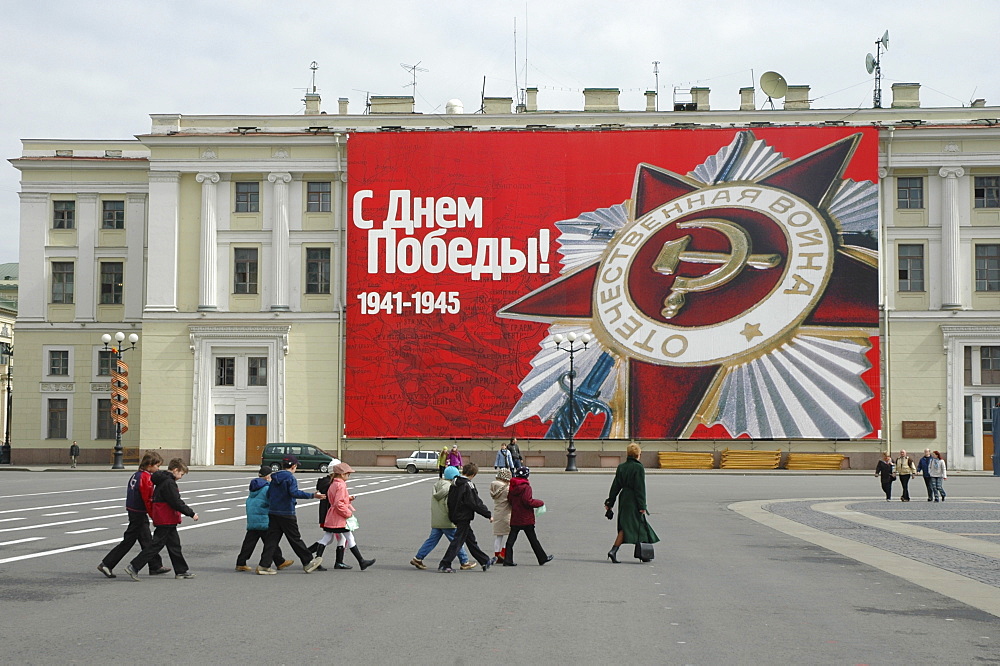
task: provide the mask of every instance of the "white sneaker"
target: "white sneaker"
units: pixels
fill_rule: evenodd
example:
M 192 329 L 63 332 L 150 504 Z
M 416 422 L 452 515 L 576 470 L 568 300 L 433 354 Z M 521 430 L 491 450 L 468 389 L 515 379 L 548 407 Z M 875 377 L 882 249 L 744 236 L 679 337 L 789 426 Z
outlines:
M 322 564 L 323 558 L 319 556 L 313 558 L 310 562 L 303 566 L 306 573 L 310 573 L 314 571 Z
M 272 568 L 264 568 L 257 566 L 255 572 L 256 574 L 261 575 L 276 575 L 277 571 Z

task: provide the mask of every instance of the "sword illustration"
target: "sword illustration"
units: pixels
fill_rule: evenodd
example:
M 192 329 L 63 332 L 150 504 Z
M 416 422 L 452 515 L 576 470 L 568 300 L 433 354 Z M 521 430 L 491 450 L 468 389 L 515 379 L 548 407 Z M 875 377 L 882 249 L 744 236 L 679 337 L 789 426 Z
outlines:
M 568 384 L 569 372 L 562 374 L 559 379 L 560 386 L 567 395 L 565 402 L 558 410 L 545 437 L 553 439 L 567 439 L 571 431 L 575 436 L 587 414 L 604 415 L 605 421 L 600 435 L 601 439 L 607 438 L 610 433 L 612 418 L 611 408 L 604 402 L 600 400 L 600 388 L 614 366 L 613 356 L 604 351 L 579 387 L 575 389 L 572 404 L 570 403 Z

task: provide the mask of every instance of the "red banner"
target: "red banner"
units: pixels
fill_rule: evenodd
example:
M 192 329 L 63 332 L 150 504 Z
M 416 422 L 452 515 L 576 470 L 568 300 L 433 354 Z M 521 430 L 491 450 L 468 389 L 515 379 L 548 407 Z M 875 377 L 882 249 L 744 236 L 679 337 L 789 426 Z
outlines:
M 345 432 L 348 437 L 551 437 L 665 439 L 751 437 L 758 439 L 874 437 L 880 427 L 878 393 L 877 130 L 870 128 L 768 128 L 749 130 L 548 131 L 358 133 L 349 142 L 348 286 Z

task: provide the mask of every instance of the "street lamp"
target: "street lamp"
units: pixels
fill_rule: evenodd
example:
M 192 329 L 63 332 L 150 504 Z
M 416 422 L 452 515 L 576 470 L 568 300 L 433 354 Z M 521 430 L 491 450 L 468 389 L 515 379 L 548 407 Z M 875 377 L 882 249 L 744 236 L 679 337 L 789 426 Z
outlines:
M 560 384 L 568 391 L 568 403 L 566 412 L 569 416 L 568 431 L 567 464 L 565 471 L 577 471 L 576 460 L 576 450 L 574 444 L 574 435 L 587 411 L 583 410 L 578 419 L 578 412 L 575 397 L 575 374 L 574 358 L 576 353 L 585 350 L 592 340 L 592 336 L 588 333 L 578 336 L 574 331 L 565 335 L 557 334 L 552 337 L 556 348 L 569 354 L 570 370 L 560 378 Z M 564 384 L 564 380 L 568 380 L 568 387 Z
M 123 449 L 121 439 L 122 434 L 128 430 L 127 410 L 128 396 L 128 366 L 122 360 L 122 353 L 135 350 L 139 336 L 133 332 L 127 337 L 131 347 L 123 349 L 122 344 L 126 337 L 124 333 L 120 331 L 113 336 L 117 346 L 110 346 L 113 337 L 109 334 L 102 335 L 105 351 L 110 352 L 112 382 L 111 383 L 111 414 L 114 421 L 116 434 L 112 469 L 124 469 L 123 458 Z
M 4 442 L 0 448 L 0 464 L 11 464 L 11 445 L 10 441 L 12 412 L 12 368 L 13 346 L 11 343 L 0 343 L 0 356 L 5 357 L 7 369 L 6 376 L 6 404 L 5 435 Z

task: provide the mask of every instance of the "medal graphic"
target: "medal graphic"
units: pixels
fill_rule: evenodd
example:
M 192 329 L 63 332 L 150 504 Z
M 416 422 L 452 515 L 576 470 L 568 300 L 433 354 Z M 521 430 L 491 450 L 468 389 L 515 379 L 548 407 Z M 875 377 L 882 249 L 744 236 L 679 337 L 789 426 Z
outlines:
M 564 269 L 557 279 L 502 308 L 497 316 L 550 323 L 549 333 L 520 387 L 523 394 L 504 424 L 510 425 L 534 416 L 551 424 L 546 437 L 563 438 L 578 432 L 588 414 L 604 419 L 600 438 L 686 439 L 719 425 L 732 437 L 775 438 L 860 438 L 874 429 L 862 406 L 874 396 L 862 375 L 872 366 L 867 357 L 878 324 L 877 187 L 873 182 L 855 182 L 841 178 L 862 135 L 851 135 L 799 159 L 789 160 L 749 132 L 739 132 L 734 140 L 685 177 L 644 163 L 638 166 L 631 200 L 556 223 Z M 552 335 L 590 332 L 598 342 L 576 356 L 579 391 L 571 404 L 565 388 L 566 358 L 551 346 Z

